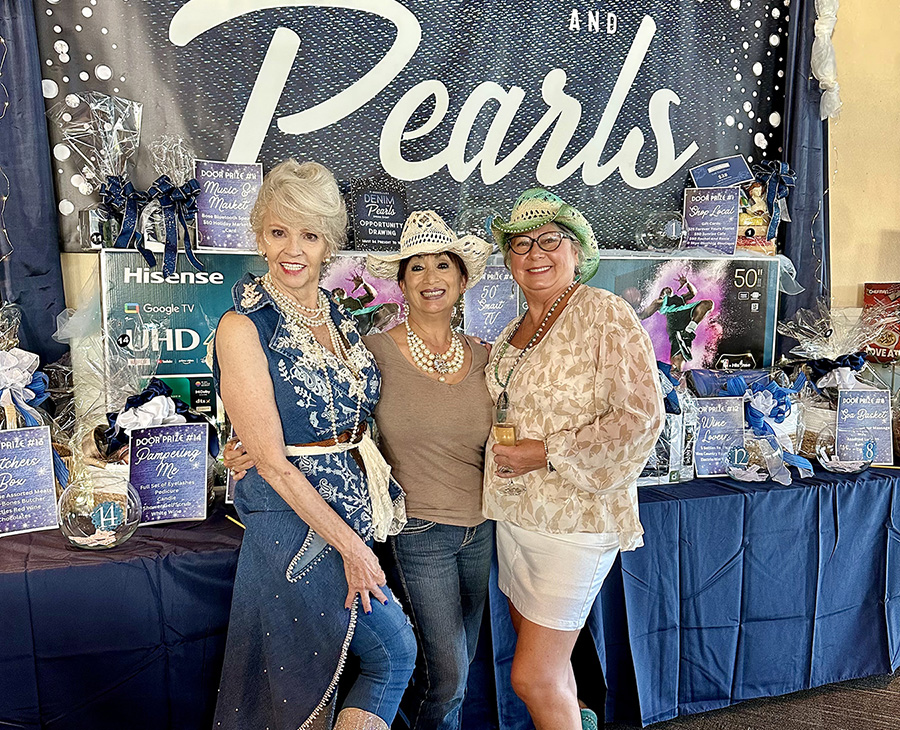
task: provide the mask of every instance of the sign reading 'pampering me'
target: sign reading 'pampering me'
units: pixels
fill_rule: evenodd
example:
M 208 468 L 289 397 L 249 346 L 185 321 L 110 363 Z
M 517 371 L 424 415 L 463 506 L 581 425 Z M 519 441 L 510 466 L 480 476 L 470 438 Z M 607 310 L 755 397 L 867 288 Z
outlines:
M 208 426 L 205 422 L 134 429 L 131 435 L 130 448 L 130 481 L 140 494 L 142 503 L 141 524 L 198 519 L 205 519 L 207 502 L 207 462 Z

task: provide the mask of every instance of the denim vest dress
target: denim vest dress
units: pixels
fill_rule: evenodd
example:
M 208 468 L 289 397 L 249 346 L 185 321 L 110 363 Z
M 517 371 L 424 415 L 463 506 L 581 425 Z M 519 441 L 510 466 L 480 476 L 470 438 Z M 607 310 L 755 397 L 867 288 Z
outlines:
M 322 717 L 336 688 L 356 623 L 358 600 L 349 612 L 344 607 L 347 587 L 341 555 L 316 534 L 256 472 L 252 468 L 235 487 L 235 507 L 246 529 L 238 564 L 214 729 L 305 730 Z M 268 364 L 286 444 L 307 444 L 333 438 L 334 432 L 328 402 L 333 400 L 336 433 L 351 430 L 371 415 L 380 394 L 381 377 L 373 357 L 363 345 L 351 317 L 336 303 L 330 300 L 332 319 L 349 345 L 352 361 L 362 376 L 362 385 L 352 388 L 353 379 L 345 365 L 330 356 L 325 361 L 332 394 L 329 399 L 328 382 L 313 349 L 290 334 L 279 309 L 256 277 L 246 274 L 233 288 L 234 311 L 249 317 L 257 329 Z M 323 498 L 366 542 L 372 538 L 372 517 L 366 477 L 350 451 L 290 458 Z M 391 499 L 402 499 L 402 491 L 391 479 Z M 214 359 L 214 374 L 218 388 L 221 380 L 218 362 Z

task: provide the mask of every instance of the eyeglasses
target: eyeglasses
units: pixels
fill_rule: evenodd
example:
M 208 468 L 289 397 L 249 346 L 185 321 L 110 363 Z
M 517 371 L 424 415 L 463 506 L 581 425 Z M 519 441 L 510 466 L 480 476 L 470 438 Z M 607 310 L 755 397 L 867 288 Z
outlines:
M 570 236 L 558 231 L 556 232 L 546 232 L 542 234 L 536 239 L 530 237 L 526 235 L 517 235 L 509 239 L 509 247 L 512 252 L 518 255 L 525 255 L 529 253 L 535 243 L 545 252 L 550 252 L 556 250 L 560 245 L 563 239 L 572 240 Z

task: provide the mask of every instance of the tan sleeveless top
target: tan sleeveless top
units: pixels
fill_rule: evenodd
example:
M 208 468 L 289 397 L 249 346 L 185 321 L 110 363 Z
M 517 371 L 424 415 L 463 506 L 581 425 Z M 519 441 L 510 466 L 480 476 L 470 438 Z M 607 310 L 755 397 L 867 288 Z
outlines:
M 380 448 L 395 477 L 405 491 L 408 516 L 449 525 L 474 526 L 484 521 L 482 514 L 482 492 L 485 446 L 492 424 L 492 402 L 485 383 L 484 371 L 488 357 L 487 350 L 477 340 L 467 337 L 473 356 L 468 375 L 458 384 L 442 383 L 430 378 L 408 361 L 388 334 L 378 334 L 362 338 L 373 354 L 382 373 L 381 396 L 373 414 L 381 437 Z

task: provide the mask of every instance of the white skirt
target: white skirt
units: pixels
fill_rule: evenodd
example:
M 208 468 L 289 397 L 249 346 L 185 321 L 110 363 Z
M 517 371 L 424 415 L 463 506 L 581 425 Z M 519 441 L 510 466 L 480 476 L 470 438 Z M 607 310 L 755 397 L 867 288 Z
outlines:
M 580 630 L 584 625 L 602 585 L 619 551 L 619 542 L 617 533 L 602 533 L 550 534 L 527 530 L 507 521 L 497 521 L 496 535 L 499 569 L 499 587 L 519 613 L 528 620 L 544 627 L 564 631 Z

